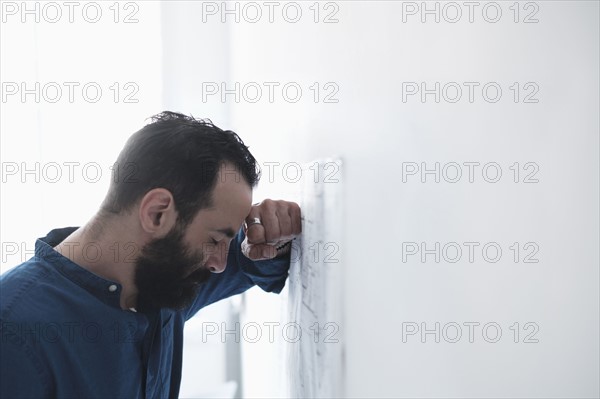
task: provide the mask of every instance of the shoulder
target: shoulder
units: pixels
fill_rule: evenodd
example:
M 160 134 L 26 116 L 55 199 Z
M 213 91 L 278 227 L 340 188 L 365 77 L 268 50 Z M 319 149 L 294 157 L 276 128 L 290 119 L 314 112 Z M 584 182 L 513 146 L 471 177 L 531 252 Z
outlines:
M 34 257 L 6 272 L 0 276 L 0 318 L 6 320 L 17 318 L 21 315 L 29 314 L 33 311 L 37 314 L 40 306 L 49 301 L 51 296 L 48 290 L 56 279 L 57 271 L 45 260 Z
M 47 397 L 51 391 L 51 378 L 47 371 L 49 366 L 44 357 L 39 351 L 36 327 L 43 318 L 52 318 L 52 313 L 47 311 L 52 307 L 48 300 L 47 291 L 43 289 L 44 282 L 52 279 L 52 270 L 44 261 L 34 257 L 6 272 L 0 276 L 0 329 L 2 340 L 0 346 L 1 358 L 0 362 L 4 378 L 0 392 L 2 397 Z

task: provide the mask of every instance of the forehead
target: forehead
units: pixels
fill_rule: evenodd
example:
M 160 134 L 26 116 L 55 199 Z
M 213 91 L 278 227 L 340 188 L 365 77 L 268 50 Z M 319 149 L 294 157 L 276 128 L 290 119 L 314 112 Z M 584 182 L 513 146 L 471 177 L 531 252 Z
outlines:
M 231 213 L 243 219 L 250 211 L 252 200 L 252 189 L 239 172 L 230 172 L 226 173 L 219 173 L 217 176 L 217 182 L 213 191 L 213 209 L 218 212 Z

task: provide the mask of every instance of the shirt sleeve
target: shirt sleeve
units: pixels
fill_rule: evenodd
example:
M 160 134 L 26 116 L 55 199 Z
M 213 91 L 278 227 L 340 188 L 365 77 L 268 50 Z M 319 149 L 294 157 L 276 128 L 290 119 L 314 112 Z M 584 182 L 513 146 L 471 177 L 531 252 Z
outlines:
M 6 323 L 2 322 L 0 329 L 2 332 L 2 340 L 0 344 L 0 398 L 48 398 L 52 397 L 49 385 L 49 377 L 41 363 L 30 347 L 23 342 L 18 336 L 11 333 Z
M 241 250 L 241 244 L 246 237 L 241 228 L 230 245 L 225 271 L 218 274 L 213 273 L 205 284 L 200 287 L 199 292 L 194 302 L 186 311 L 186 321 L 202 308 L 220 300 L 243 292 L 256 285 L 266 292 L 280 293 L 284 286 L 287 278 L 290 264 L 290 254 L 268 260 L 254 261 L 246 257 Z

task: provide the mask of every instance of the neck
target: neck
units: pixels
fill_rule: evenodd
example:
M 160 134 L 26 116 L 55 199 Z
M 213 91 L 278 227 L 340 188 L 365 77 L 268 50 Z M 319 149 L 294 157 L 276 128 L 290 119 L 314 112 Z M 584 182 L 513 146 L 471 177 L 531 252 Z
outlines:
M 135 308 L 137 304 L 137 290 L 134 283 L 135 267 L 135 261 L 143 243 L 136 238 L 140 235 L 125 226 L 136 226 L 127 222 L 127 217 L 120 216 L 101 220 L 97 214 L 85 225 L 75 231 L 53 249 L 83 268 L 101 277 L 121 284 L 122 288 L 120 303 L 121 308 L 126 309 Z

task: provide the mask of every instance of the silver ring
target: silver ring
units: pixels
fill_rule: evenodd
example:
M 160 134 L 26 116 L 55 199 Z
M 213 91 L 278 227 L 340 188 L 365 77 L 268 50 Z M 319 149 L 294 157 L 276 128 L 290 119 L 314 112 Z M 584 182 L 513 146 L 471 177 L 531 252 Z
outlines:
M 257 224 L 261 224 L 261 220 L 260 219 L 255 217 L 256 218 L 253 218 L 251 222 L 246 224 L 248 228 L 249 227 L 252 225 Z

